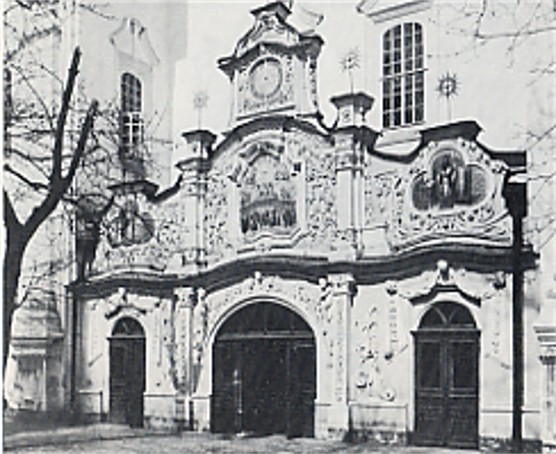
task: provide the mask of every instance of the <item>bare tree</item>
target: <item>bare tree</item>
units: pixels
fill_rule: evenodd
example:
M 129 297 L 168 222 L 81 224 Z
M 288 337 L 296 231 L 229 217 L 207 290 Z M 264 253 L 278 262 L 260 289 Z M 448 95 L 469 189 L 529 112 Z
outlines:
M 80 62 L 81 52 L 77 47 L 74 51 L 61 101 L 60 108 L 52 131 L 53 139 L 50 156 L 42 158 L 49 159 L 50 171 L 45 181 L 34 180 L 8 163 L 4 164 L 4 170 L 25 185 L 42 195 L 42 200 L 33 207 L 28 215 L 23 219 L 17 213 L 11 196 L 4 187 L 3 191 L 4 213 L 4 223 L 6 231 L 6 245 L 4 253 L 3 284 L 4 324 L 3 343 L 4 341 L 3 368 L 6 366 L 13 314 L 18 305 L 17 293 L 21 274 L 23 259 L 30 241 L 44 222 L 52 215 L 70 188 L 83 157 L 98 108 L 98 101 L 91 101 L 79 130 L 79 137 L 69 157 L 65 155 L 67 148 L 64 143 L 68 118 Z

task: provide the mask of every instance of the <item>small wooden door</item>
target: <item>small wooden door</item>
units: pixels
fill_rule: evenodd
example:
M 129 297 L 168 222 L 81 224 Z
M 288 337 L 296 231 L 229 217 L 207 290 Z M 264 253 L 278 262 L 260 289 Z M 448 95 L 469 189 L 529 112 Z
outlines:
M 423 318 L 419 329 L 415 334 L 416 371 L 415 392 L 415 426 L 414 440 L 417 445 L 462 447 L 476 448 L 478 444 L 478 379 L 479 335 L 471 315 L 463 306 L 451 303 L 441 303 L 432 307 Z
M 145 340 L 141 326 L 134 319 L 124 318 L 117 322 L 110 343 L 110 421 L 117 423 L 128 424 L 133 427 L 141 427 L 143 423 L 143 395 L 145 388 Z

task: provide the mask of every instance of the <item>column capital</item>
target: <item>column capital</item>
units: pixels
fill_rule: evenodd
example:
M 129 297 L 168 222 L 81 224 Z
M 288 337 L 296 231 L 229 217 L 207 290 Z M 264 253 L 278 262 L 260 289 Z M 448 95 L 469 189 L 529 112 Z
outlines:
M 174 294 L 177 300 L 179 306 L 186 307 L 194 307 L 196 302 L 196 290 L 192 287 L 180 287 L 174 289 Z
M 332 293 L 337 295 L 340 294 L 347 294 L 351 296 L 356 295 L 357 289 L 356 282 L 354 276 L 350 273 L 341 273 L 339 274 L 332 274 L 328 276 L 328 281 L 330 284 Z

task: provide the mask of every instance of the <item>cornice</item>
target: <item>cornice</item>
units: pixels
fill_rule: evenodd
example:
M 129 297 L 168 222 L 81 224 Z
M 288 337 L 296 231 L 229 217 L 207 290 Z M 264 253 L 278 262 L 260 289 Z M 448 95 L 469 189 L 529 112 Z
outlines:
M 113 273 L 97 276 L 87 281 L 75 282 L 68 287 L 75 295 L 87 297 L 102 297 L 120 288 L 130 288 L 137 292 L 171 297 L 173 289 L 180 287 L 201 287 L 210 291 L 226 287 L 258 271 L 291 279 L 298 279 L 316 283 L 321 278 L 330 274 L 350 273 L 355 277 L 357 284 L 374 284 L 394 279 L 401 279 L 418 274 L 425 269 L 434 268 L 438 261 L 448 258 L 452 266 L 478 272 L 512 272 L 512 250 L 508 247 L 482 247 L 446 243 L 440 246 L 416 248 L 407 252 L 390 254 L 386 256 L 367 257 L 354 260 L 334 261 L 327 257 L 280 253 L 261 255 L 238 256 L 236 259 L 212 265 L 201 271 L 184 275 L 175 274 L 169 275 L 136 271 Z M 536 256 L 529 247 L 523 250 L 522 265 L 525 269 L 532 269 L 535 265 Z

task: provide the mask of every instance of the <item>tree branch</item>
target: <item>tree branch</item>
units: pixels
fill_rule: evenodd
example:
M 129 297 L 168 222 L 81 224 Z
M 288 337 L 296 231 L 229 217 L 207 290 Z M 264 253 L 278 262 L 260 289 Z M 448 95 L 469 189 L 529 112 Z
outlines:
M 75 150 L 71 160 L 69 168 L 66 175 L 63 180 L 62 188 L 64 193 L 71 184 L 84 153 L 89 135 L 89 133 L 93 127 L 94 122 L 98 109 L 98 101 L 93 99 L 88 109 L 85 119 L 81 128 L 79 139 Z
M 31 180 L 21 173 L 12 168 L 9 164 L 4 164 L 4 170 L 9 173 L 16 177 L 31 188 L 35 190 L 47 190 L 48 186 L 47 184 Z
M 74 88 L 81 56 L 81 52 L 78 46 L 74 51 L 71 64 L 69 69 L 67 82 L 62 97 L 62 101 L 57 121 L 55 132 L 55 141 L 52 154 L 53 158 L 53 163 L 51 177 L 51 182 L 54 187 L 61 178 L 62 170 L 62 153 L 66 122 L 70 106 L 72 93 Z

